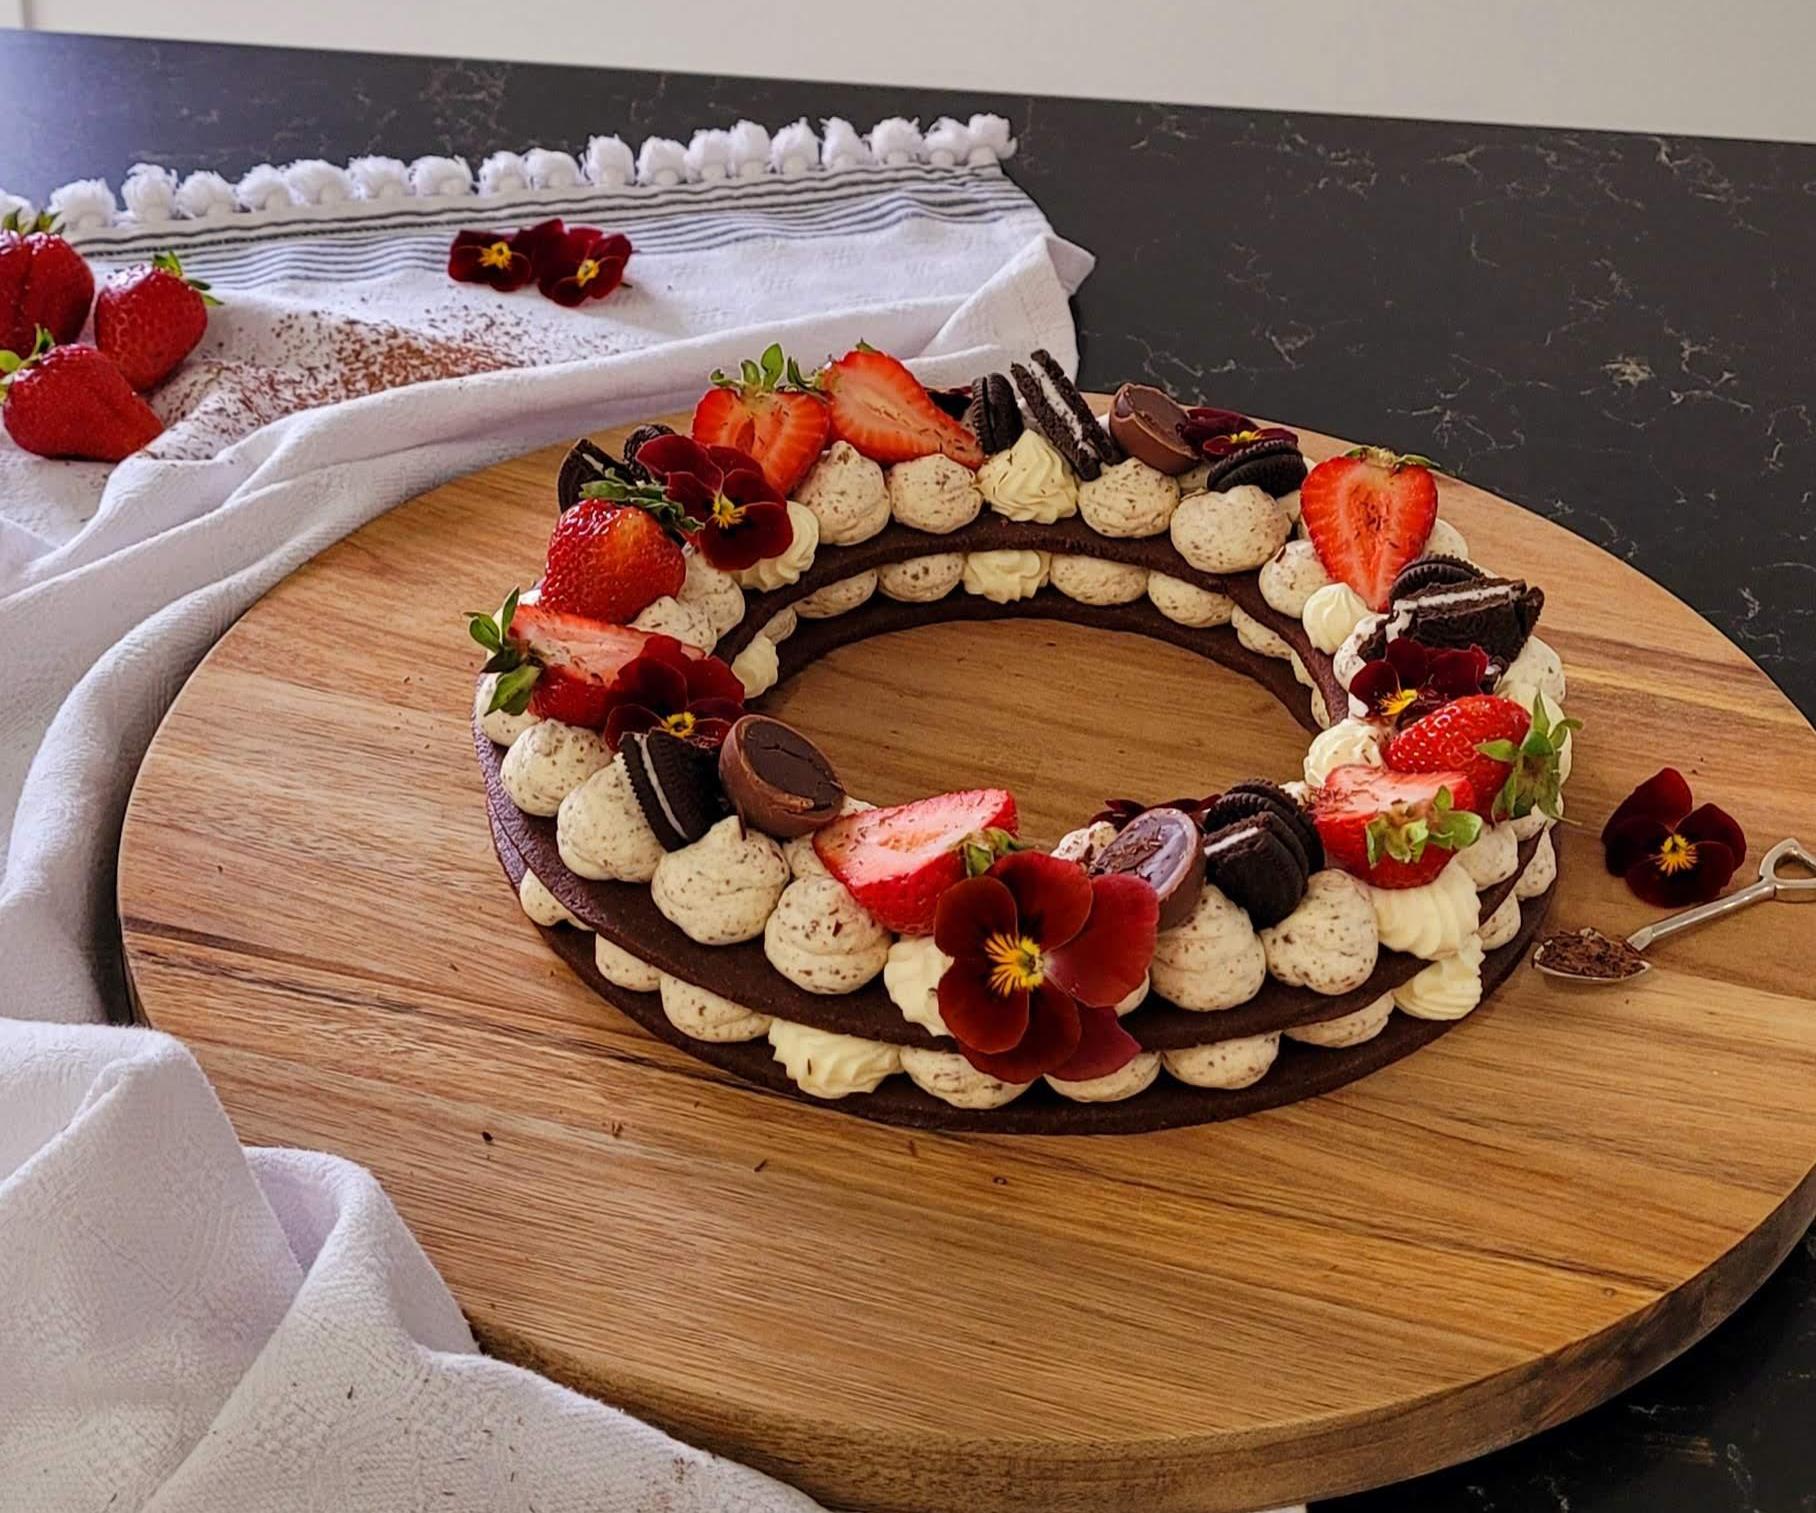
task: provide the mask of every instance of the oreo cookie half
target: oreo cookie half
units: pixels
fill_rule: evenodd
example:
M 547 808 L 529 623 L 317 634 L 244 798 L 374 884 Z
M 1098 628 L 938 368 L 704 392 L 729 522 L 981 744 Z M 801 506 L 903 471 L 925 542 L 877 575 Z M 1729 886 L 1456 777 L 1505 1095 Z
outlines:
M 1014 445 L 1024 431 L 1024 423 L 1010 378 L 1000 373 L 991 373 L 977 379 L 972 386 L 970 402 L 961 419 L 977 435 L 985 453 L 993 455 Z
M 641 480 L 642 472 L 618 460 L 588 439 L 582 438 L 573 443 L 560 466 L 555 487 L 559 510 L 564 513 L 579 503 L 582 497 L 581 490 L 585 485 L 613 477 L 629 485 Z
M 1462 649 L 1479 645 L 1492 659 L 1506 667 L 1515 660 L 1538 624 L 1544 602 L 1543 591 L 1518 580 L 1482 578 L 1457 584 L 1431 586 L 1409 598 L 1396 598 L 1383 631 L 1387 641 L 1406 635 L 1429 647 Z
M 1219 459 L 1210 469 L 1205 484 L 1207 490 L 1221 492 L 1247 485 L 1257 486 L 1276 498 L 1299 489 L 1307 474 L 1306 462 L 1296 442 L 1281 437 L 1251 443 Z
M 1245 911 L 1257 930 L 1276 924 L 1294 911 L 1306 891 L 1308 873 L 1287 837 L 1284 822 L 1271 811 L 1234 822 L 1206 838 L 1204 852 L 1208 880 Z
M 1103 467 L 1120 460 L 1117 449 L 1079 392 L 1047 352 L 1040 349 L 1030 356 L 1039 373 L 1022 364 L 1011 364 L 1011 375 L 1037 430 L 1052 444 L 1082 481 L 1091 481 L 1100 476 Z
M 702 838 L 728 811 L 718 775 L 718 753 L 660 730 L 627 734 L 620 747 L 634 794 L 651 828 L 666 851 L 676 851 Z
M 1414 597 L 1424 592 L 1482 580 L 1487 576 L 1481 569 L 1461 558 L 1439 554 L 1421 556 L 1401 570 L 1391 587 L 1390 600 L 1395 601 Z
M 625 464 L 641 479 L 649 476 L 647 471 L 635 462 L 638 450 L 648 442 L 659 437 L 676 434 L 672 428 L 657 422 L 650 422 L 636 428 L 628 436 L 624 445 Z
M 1104 426 L 1099 421 L 1081 392 L 1060 366 L 1045 349 L 1036 349 L 1030 354 L 1032 360 L 1040 369 L 1052 393 L 1066 408 L 1079 429 L 1082 440 L 1107 467 L 1124 459 L 1121 450 Z
M 1264 779 L 1250 779 L 1234 784 L 1204 815 L 1204 826 L 1207 833 L 1233 821 L 1263 812 L 1274 813 L 1296 842 L 1309 873 L 1321 870 L 1325 864 L 1322 841 L 1310 818 L 1292 796 L 1278 785 Z

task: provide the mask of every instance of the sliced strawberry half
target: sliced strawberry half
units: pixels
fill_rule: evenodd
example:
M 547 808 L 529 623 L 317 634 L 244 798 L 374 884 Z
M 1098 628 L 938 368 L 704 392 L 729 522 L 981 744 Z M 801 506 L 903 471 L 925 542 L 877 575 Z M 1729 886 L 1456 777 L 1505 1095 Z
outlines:
M 540 602 L 537 588 L 522 594 L 513 589 L 496 616 L 469 612 L 469 635 L 492 654 L 481 671 L 498 675 L 489 709 L 521 713 L 535 701 L 535 713 L 567 723 L 591 726 L 604 721 L 603 696 L 621 669 L 643 652 L 656 637 L 647 632 L 548 607 Z M 700 649 L 676 642 L 684 656 L 695 660 L 705 655 Z
M 1477 840 L 1484 822 L 1472 810 L 1477 798 L 1467 775 L 1461 772 L 1404 773 L 1358 764 L 1334 768 L 1318 791 L 1313 817 L 1329 863 L 1383 890 L 1418 887 L 1437 878 L 1458 851 Z
M 967 853 L 999 851 L 1019 827 L 1014 796 L 1002 789 L 980 789 L 947 793 L 903 805 L 859 812 L 837 820 L 816 833 L 813 846 L 824 865 L 885 927 L 900 934 L 925 935 L 932 931 L 939 895 L 967 875 Z
M 897 358 L 861 345 L 821 370 L 817 383 L 830 400 L 832 432 L 867 457 L 887 465 L 940 452 L 971 470 L 981 467 L 985 457 L 977 435 L 938 406 L 925 388 Z
M 692 437 L 701 444 L 733 447 L 756 459 L 770 485 L 785 497 L 814 463 L 828 443 L 832 424 L 828 403 L 774 343 L 755 362 L 744 360 L 736 377 L 717 370 L 712 376 L 713 385 L 697 404 L 690 427 Z
M 1421 554 L 1437 517 L 1437 490 L 1429 459 L 1363 446 L 1313 468 L 1300 487 L 1300 505 L 1306 532 L 1328 574 L 1350 586 L 1376 611 L 1386 610 L 1397 573 Z

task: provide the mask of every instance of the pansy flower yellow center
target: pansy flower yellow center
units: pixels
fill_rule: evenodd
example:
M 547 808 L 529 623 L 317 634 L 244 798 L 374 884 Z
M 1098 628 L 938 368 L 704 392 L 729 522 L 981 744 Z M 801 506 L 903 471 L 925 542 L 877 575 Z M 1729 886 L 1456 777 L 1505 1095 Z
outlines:
M 663 721 L 663 727 L 675 736 L 685 739 L 693 735 L 696 725 L 696 716 L 686 710 L 667 717 Z
M 744 511 L 742 507 L 733 503 L 727 496 L 720 495 L 715 498 L 712 507 L 712 515 L 714 522 L 722 528 L 729 528 L 738 524 L 744 518 Z
M 1658 849 L 1654 859 L 1658 870 L 1666 876 L 1674 875 L 1694 868 L 1697 863 L 1697 847 L 1675 832 L 1668 836 Z
M 1382 697 L 1378 702 L 1382 714 L 1389 717 L 1397 716 L 1415 702 L 1418 696 L 1416 690 L 1402 689 Z
M 986 939 L 983 949 L 985 957 L 991 964 L 989 983 L 992 993 L 1007 998 L 1018 991 L 1027 991 L 1039 987 L 1044 979 L 1044 963 L 1039 945 L 1028 937 L 997 933 Z
M 591 282 L 600 272 L 599 264 L 591 258 L 582 260 L 578 266 L 574 275 L 575 281 L 582 287 Z
M 482 266 L 490 268 L 509 268 L 512 258 L 512 250 L 507 242 L 498 240 L 480 250 L 479 261 Z
M 1225 439 L 1229 442 L 1243 444 L 1264 439 L 1261 432 L 1257 430 L 1249 429 L 1229 433 Z

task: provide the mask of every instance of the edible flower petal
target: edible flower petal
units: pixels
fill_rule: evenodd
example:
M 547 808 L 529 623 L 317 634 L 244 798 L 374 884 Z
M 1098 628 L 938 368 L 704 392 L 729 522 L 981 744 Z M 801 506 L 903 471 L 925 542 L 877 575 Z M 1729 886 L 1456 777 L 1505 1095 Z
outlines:
M 608 295 L 623 283 L 624 270 L 633 250 L 629 238 L 620 233 L 603 233 L 595 228 L 579 227 L 566 230 L 556 242 L 550 237 L 537 270 L 539 291 L 555 302 L 570 307 Z
M 1138 986 L 1152 958 L 1159 904 L 1151 885 L 1129 875 L 1090 877 L 1081 865 L 1034 850 L 1002 855 L 985 873 L 954 884 L 941 894 L 935 914 L 934 941 L 953 960 L 937 986 L 942 1018 L 971 1066 L 1007 1082 L 1024 1083 L 1065 1066 L 1083 1066 L 1080 1076 L 1108 1075 L 1140 1050 L 1133 1038 L 1099 1018 Z M 1087 1023 L 1092 1034 L 1083 1054 L 1080 1050 Z
M 512 237 L 504 232 L 465 229 L 457 234 L 450 249 L 447 268 L 449 276 L 456 281 L 483 284 L 504 292 L 516 290 L 528 284 L 535 275 L 531 260 L 523 250 L 514 246 Z
M 1261 426 L 1243 414 L 1214 407 L 1193 407 L 1185 410 L 1179 429 L 1182 439 L 1207 459 L 1220 458 L 1262 441 L 1283 440 L 1297 443 L 1297 433 L 1278 426 Z
M 1484 649 L 1473 645 L 1466 649 L 1434 649 L 1404 635 L 1389 641 L 1382 657 L 1365 663 L 1352 680 L 1349 692 L 1366 706 L 1370 717 L 1404 726 L 1459 698 L 1486 691 L 1500 673 Z
M 689 658 L 677 639 L 668 636 L 652 636 L 643 651 L 620 669 L 604 696 L 604 736 L 609 749 L 617 751 L 625 735 L 663 728 L 678 737 L 709 748 L 717 747 L 743 710 L 743 686 L 725 663 L 714 657 Z
M 1661 908 L 1679 908 L 1719 897 L 1743 861 L 1748 847 L 1744 832 L 1733 818 L 1713 803 L 1696 807 L 1688 781 L 1674 768 L 1665 768 L 1643 783 L 1618 806 L 1601 832 L 1609 872 L 1622 876 L 1632 891 L 1644 901 Z
M 669 498 L 700 524 L 693 539 L 704 560 L 728 573 L 747 569 L 759 561 L 785 552 L 793 542 L 793 529 L 785 501 L 764 476 L 759 464 L 745 452 L 730 447 L 706 446 L 685 435 L 663 435 L 641 445 L 636 460 L 660 482 Z

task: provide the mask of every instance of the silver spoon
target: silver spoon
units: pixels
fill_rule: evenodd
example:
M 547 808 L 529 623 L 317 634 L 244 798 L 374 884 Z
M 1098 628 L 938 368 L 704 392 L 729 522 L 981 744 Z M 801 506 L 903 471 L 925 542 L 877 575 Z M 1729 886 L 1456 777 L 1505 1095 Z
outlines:
M 1794 838 L 1786 838 L 1770 849 L 1760 861 L 1758 881 L 1745 888 L 1705 904 L 1691 908 L 1644 926 L 1626 938 L 1625 945 L 1640 953 L 1658 941 L 1772 898 L 1803 902 L 1816 897 L 1816 859 Z M 1533 965 L 1541 973 L 1570 982 L 1595 984 L 1630 982 L 1651 969 L 1651 962 L 1641 962 L 1636 970 L 1624 976 L 1596 976 L 1563 971 L 1544 964 L 1535 951 Z M 1812 873 L 1808 876 L 1781 876 L 1779 866 L 1786 861 L 1798 862 Z

